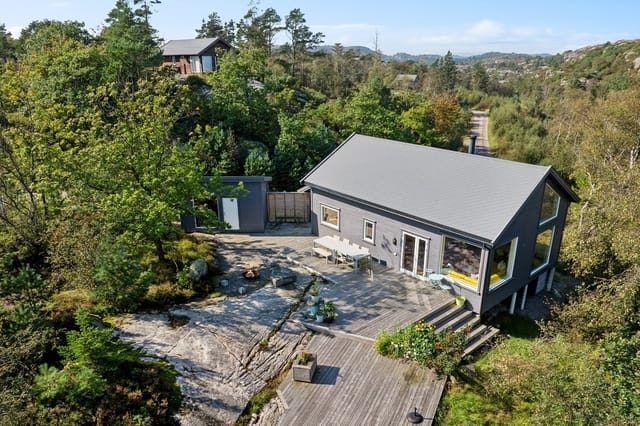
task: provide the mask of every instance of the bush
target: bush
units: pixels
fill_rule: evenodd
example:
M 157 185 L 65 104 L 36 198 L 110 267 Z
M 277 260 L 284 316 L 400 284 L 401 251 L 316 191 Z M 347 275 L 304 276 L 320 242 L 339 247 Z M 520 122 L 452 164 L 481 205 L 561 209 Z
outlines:
M 89 291 L 84 289 L 78 289 L 59 292 L 53 295 L 49 307 L 49 314 L 51 321 L 61 328 L 70 328 L 72 327 L 76 311 L 79 307 L 90 311 L 94 307 L 95 301 L 93 297 Z
M 149 285 L 155 278 L 154 274 L 142 268 L 140 260 L 131 254 L 124 245 L 106 241 L 99 245 L 96 255 L 96 267 L 94 278 L 97 284 L 95 294 L 100 302 L 104 304 L 108 311 L 117 312 L 134 311 L 138 306 Z
M 376 337 L 375 349 L 380 353 L 393 358 L 402 357 L 412 360 L 439 373 L 451 374 L 457 367 L 461 360 L 467 335 L 470 330 L 466 328 L 461 331 L 445 330 L 440 333 L 435 333 L 435 327 L 421 321 L 397 331 L 389 336 L 385 330 Z
M 142 301 L 142 306 L 149 308 L 162 308 L 169 305 L 184 302 L 195 296 L 195 291 L 189 288 L 184 288 L 169 282 L 163 282 L 165 283 L 150 285 Z
M 380 354 L 394 359 L 400 357 L 400 352 L 398 346 L 394 344 L 394 341 L 388 331 L 382 330 L 376 337 L 374 346 L 376 351 Z

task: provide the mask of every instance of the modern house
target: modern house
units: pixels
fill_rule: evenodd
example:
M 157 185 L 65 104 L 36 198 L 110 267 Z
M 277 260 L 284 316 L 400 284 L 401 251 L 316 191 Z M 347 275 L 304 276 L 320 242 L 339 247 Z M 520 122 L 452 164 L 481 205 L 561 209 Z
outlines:
M 518 294 L 523 308 L 528 292 L 538 292 L 551 285 L 557 261 L 568 207 L 577 197 L 567 184 L 551 167 L 539 166 L 360 135 L 353 134 L 302 179 L 302 183 L 311 188 L 312 230 L 318 236 L 337 235 L 368 249 L 373 260 L 420 279 L 425 279 L 433 273 L 441 275 L 455 293 L 465 296 L 473 311 L 480 314 L 511 297 L 510 311 L 514 311 Z
M 230 50 L 232 46 L 221 38 L 217 37 L 215 38 L 209 38 L 178 40 L 173 40 L 169 41 L 162 47 L 163 65 L 174 69 L 179 73 L 184 75 L 201 73 L 213 71 L 217 70 L 217 60 L 218 56 L 221 52 Z

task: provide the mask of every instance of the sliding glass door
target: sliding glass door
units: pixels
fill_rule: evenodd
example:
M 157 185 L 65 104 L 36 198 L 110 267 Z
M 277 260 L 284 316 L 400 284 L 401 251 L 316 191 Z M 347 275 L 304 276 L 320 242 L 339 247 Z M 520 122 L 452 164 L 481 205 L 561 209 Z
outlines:
M 402 271 L 409 273 L 414 276 L 419 277 L 423 277 L 427 268 L 428 246 L 428 240 L 408 233 L 403 233 L 402 250 L 402 258 L 401 267 Z

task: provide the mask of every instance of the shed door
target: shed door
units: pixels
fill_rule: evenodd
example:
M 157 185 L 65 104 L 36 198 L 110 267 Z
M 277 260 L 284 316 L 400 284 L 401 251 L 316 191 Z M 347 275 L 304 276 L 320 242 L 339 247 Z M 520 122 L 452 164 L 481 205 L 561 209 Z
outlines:
M 222 200 L 222 206 L 223 220 L 229 224 L 231 230 L 239 230 L 239 220 L 238 203 L 237 198 L 223 197 Z

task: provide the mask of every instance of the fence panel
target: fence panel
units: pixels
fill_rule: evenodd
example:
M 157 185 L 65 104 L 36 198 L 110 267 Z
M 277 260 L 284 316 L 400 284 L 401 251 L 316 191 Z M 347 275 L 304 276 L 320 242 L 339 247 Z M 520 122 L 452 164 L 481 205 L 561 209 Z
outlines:
M 280 223 L 284 222 L 295 223 L 306 223 L 310 222 L 310 192 L 267 192 L 268 221 L 274 223 Z

